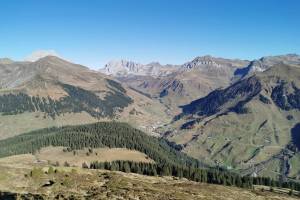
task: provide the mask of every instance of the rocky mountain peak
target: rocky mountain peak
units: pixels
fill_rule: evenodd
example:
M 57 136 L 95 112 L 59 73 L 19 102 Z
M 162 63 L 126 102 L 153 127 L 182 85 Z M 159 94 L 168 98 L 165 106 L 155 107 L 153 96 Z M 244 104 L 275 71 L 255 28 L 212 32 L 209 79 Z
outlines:
M 122 60 L 113 60 L 108 62 L 101 71 L 102 72 L 108 75 L 124 75 L 132 73 L 137 73 L 139 72 L 142 65 L 143 64 L 136 63 L 132 61 L 129 61 L 121 59 Z
M 103 69 L 99 71 L 105 74 L 120 77 L 126 76 L 128 75 L 149 76 L 156 76 L 169 74 L 169 72 L 173 71 L 173 65 L 168 65 L 164 66 L 162 65 L 158 62 L 149 62 L 151 63 L 145 65 L 131 61 L 123 60 L 112 60 L 105 65 Z
M 198 57 L 197 57 L 193 60 L 190 62 L 185 63 L 183 66 L 183 68 L 191 69 L 194 68 L 202 68 L 206 66 L 220 67 L 221 65 L 215 61 L 215 58 L 209 55 L 204 56 Z

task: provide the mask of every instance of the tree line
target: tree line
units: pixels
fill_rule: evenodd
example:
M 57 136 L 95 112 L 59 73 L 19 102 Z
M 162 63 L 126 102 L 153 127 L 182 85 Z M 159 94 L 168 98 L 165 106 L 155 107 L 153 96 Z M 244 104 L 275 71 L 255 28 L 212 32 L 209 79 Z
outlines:
M 235 173 L 220 169 L 199 168 L 191 167 L 193 166 L 188 167 L 180 165 L 159 164 L 153 163 L 135 162 L 129 161 L 125 161 L 117 160 L 119 161 L 105 162 L 101 162 L 95 161 L 91 163 L 89 167 L 92 169 L 103 169 L 115 171 L 120 171 L 128 173 L 136 173 L 144 175 L 153 176 L 172 176 L 182 178 L 186 178 L 193 181 L 207 183 L 212 184 L 216 184 L 228 186 L 233 186 L 250 189 L 253 188 L 253 185 L 263 185 L 271 187 L 280 187 L 300 191 L 300 183 L 294 181 L 282 182 L 272 179 L 268 177 L 261 177 L 241 176 Z M 87 168 L 86 164 L 84 168 Z
M 76 113 L 84 111 L 88 113 L 92 116 L 96 118 L 105 117 L 112 117 L 115 113 L 116 109 L 122 109 L 132 103 L 132 99 L 125 94 L 126 90 L 116 83 L 110 81 L 109 83 L 114 85 L 112 86 L 113 92 L 107 93 L 104 99 L 100 99 L 95 93 L 81 88 L 66 84 L 61 84 L 61 86 L 68 94 L 68 96 L 63 97 L 58 100 L 54 100 L 49 97 L 30 96 L 26 94 L 22 93 L 14 94 L 5 94 L 0 96 L 0 112 L 6 115 L 13 115 L 22 113 L 27 112 L 32 112 L 39 111 L 43 112 L 53 119 L 61 114 L 65 113 L 72 112 Z M 116 87 L 119 89 L 114 89 Z
M 186 166 L 192 166 L 199 167 L 204 165 L 197 160 L 190 157 L 172 147 L 166 140 L 150 136 L 137 129 L 133 128 L 126 123 L 114 122 L 99 122 L 94 124 L 71 126 L 67 126 L 59 128 L 56 127 L 43 129 L 34 131 L 0 141 L 0 157 L 2 157 L 19 154 L 34 153 L 43 147 L 52 146 L 59 146 L 68 147 L 73 150 L 87 148 L 97 148 L 101 147 L 118 148 L 125 148 L 139 151 L 145 154 L 158 163 L 178 164 Z
M 150 158 L 156 163 L 137 163 L 129 161 L 119 161 L 100 163 L 96 161 L 85 167 L 89 167 L 93 169 L 104 169 L 138 173 L 141 174 L 155 176 L 154 175 L 184 177 L 194 181 L 240 187 L 249 188 L 255 185 L 279 186 L 289 188 L 296 190 L 300 190 L 299 183 L 293 182 L 281 183 L 266 177 L 260 177 L 240 176 L 240 175 L 221 168 L 211 168 L 197 160 L 186 155 L 175 148 L 173 144 L 163 139 L 154 137 L 147 135 L 141 131 L 136 129 L 125 123 L 115 122 L 99 122 L 97 123 L 84 125 L 57 127 L 47 128 L 29 132 L 24 134 L 3 140 L 0 140 L 0 157 L 21 154 L 38 152 L 41 148 L 49 146 L 61 146 L 66 147 L 70 152 L 77 149 L 107 147 L 110 148 L 125 148 L 139 151 L 146 154 Z

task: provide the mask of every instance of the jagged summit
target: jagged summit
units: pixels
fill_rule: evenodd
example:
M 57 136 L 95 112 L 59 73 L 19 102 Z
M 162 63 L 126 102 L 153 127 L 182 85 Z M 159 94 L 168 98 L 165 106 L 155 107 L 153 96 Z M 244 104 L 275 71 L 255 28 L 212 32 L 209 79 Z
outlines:
M 192 68 L 200 68 L 204 66 L 209 66 L 220 67 L 221 65 L 215 62 L 214 58 L 212 56 L 208 55 L 207 56 L 197 57 L 193 60 L 192 61 L 185 64 L 182 66 L 185 68 L 191 69 Z
M 132 61 L 122 60 L 122 59 L 120 60 L 113 60 L 108 62 L 101 71 L 102 72 L 109 75 L 124 75 L 132 73 L 139 73 L 140 69 L 141 71 L 142 64 L 136 63 Z
M 170 65 L 166 65 L 166 66 L 162 65 L 158 62 L 151 62 L 148 64 L 143 64 L 125 60 L 112 60 L 105 65 L 103 69 L 99 71 L 108 75 L 111 75 L 120 77 L 129 75 L 148 76 L 154 76 L 165 75 L 170 73 L 174 70 L 174 66 Z
M 200 69 L 204 69 L 213 67 L 218 68 L 236 68 L 244 66 L 248 64 L 250 62 L 236 59 L 227 59 L 214 57 L 210 55 L 204 55 L 206 56 L 201 56 L 197 57 L 191 61 L 186 63 L 182 65 L 182 68 L 191 69 L 196 68 Z

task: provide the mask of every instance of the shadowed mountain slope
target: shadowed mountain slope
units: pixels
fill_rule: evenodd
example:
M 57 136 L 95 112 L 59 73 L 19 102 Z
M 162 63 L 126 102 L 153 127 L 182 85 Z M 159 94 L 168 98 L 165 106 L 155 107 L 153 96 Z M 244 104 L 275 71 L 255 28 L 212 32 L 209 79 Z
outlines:
M 293 128 L 300 120 L 299 96 L 300 82 L 300 68 L 283 64 L 278 64 L 265 71 L 243 79 L 224 89 L 216 90 L 204 97 L 194 101 L 189 104 L 182 106 L 182 113 L 174 118 L 171 128 L 166 137 L 182 145 L 184 151 L 197 158 L 203 159 L 216 165 L 221 165 L 226 167 L 244 170 L 247 169 L 245 173 L 250 173 L 254 172 L 258 174 L 270 176 L 276 178 L 284 176 L 293 178 L 297 177 L 297 169 L 300 165 L 298 161 L 299 154 L 293 142 L 291 133 Z M 288 162 L 290 167 L 283 167 Z

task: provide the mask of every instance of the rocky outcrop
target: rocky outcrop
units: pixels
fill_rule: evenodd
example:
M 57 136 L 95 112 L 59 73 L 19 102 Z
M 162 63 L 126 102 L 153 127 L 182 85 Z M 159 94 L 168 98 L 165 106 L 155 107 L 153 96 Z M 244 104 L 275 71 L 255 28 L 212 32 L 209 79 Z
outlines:
M 235 69 L 236 68 L 245 66 L 249 64 L 249 61 L 240 60 L 236 59 L 229 59 L 219 58 L 208 55 L 204 56 L 197 57 L 191 61 L 186 63 L 182 65 L 182 68 L 187 69 L 192 69 L 196 68 L 200 69 L 211 68 L 231 68 Z
M 130 75 L 145 76 L 163 76 L 167 75 L 171 73 L 175 70 L 176 66 L 170 65 L 161 65 L 160 63 L 156 62 L 152 62 L 146 65 L 138 63 L 132 61 L 122 60 L 114 60 L 109 62 L 99 71 L 108 75 L 111 75 L 119 77 L 125 77 Z

